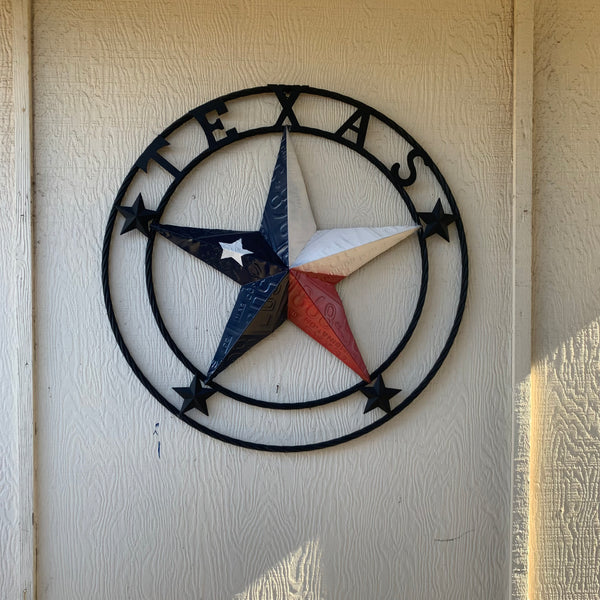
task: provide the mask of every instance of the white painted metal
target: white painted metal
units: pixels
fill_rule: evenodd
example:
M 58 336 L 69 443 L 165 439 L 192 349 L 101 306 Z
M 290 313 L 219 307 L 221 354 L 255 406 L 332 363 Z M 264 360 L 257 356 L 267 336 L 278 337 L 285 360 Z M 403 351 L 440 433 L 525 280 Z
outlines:
M 242 239 L 240 238 L 232 243 L 218 242 L 222 248 L 221 260 L 225 259 L 230 258 L 234 260 L 239 264 L 243 266 L 242 256 L 253 253 L 243 247 Z
M 291 139 L 286 129 L 285 135 L 287 152 L 286 165 L 288 201 L 289 260 L 289 265 L 293 264 L 302 250 L 316 232 L 316 225 L 310 204 L 304 180 Z
M 421 228 L 417 226 L 389 226 L 385 227 L 373 228 L 366 227 L 356 228 L 346 228 L 330 230 L 318 230 L 298 256 L 293 266 L 301 271 L 327 273 L 333 275 L 348 276 L 373 259 L 402 241 Z

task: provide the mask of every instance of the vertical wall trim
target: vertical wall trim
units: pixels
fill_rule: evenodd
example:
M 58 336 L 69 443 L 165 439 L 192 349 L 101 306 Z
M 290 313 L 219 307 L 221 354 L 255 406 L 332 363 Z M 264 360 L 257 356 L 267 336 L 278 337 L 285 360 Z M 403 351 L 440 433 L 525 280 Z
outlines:
M 15 205 L 16 211 L 14 238 L 14 286 L 17 326 L 16 353 L 17 357 L 15 378 L 18 410 L 19 482 L 19 514 L 20 548 L 19 577 L 22 600 L 35 600 L 36 558 L 35 477 L 35 423 L 33 355 L 34 349 L 32 207 L 32 95 L 31 60 L 31 0 L 13 0 L 14 37 L 13 42 L 13 77 L 15 144 Z
M 514 0 L 513 59 L 513 177 L 512 185 L 513 239 L 512 257 L 513 261 L 513 305 L 512 364 L 513 411 L 512 430 L 512 473 L 511 492 L 512 496 L 511 527 L 511 599 L 516 600 L 525 600 L 528 594 L 529 552 L 529 495 L 531 363 L 532 287 L 532 177 L 533 83 L 533 19 L 534 15 L 533 0 Z

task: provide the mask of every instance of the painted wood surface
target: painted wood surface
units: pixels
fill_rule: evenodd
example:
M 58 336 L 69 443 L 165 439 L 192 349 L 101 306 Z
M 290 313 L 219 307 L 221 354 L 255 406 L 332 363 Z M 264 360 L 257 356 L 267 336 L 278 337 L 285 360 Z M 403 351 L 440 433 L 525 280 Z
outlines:
M 0 292 L 3 299 L 0 315 L 0 337 L 3 341 L 4 351 L 0 353 L 0 376 L 2 383 L 0 433 L 0 598 L 17 598 L 19 586 L 19 573 L 18 558 L 20 554 L 19 517 L 19 471 L 18 448 L 18 407 L 16 391 L 16 354 L 8 350 L 10 340 L 14 340 L 16 334 L 15 309 L 15 259 L 10 247 L 3 246 L 3 251 L 0 255 Z M 0 221 L 0 234 L 3 240 L 10 240 L 12 246 L 16 233 L 17 212 L 14 193 L 14 130 L 12 61 L 13 57 L 13 24 L 12 1 L 6 0 L 0 2 L 0 200 L 5 217 Z
M 600 107 L 600 75 L 596 66 L 600 59 L 600 42 L 597 35 L 600 19 L 597 3 L 587 0 L 569 1 L 536 2 L 535 35 L 536 50 L 534 166 L 535 170 L 534 309 L 534 395 L 532 437 L 532 598 L 591 600 L 600 597 L 600 515 L 599 511 L 600 461 L 600 370 L 600 330 L 598 296 L 600 286 L 598 216 L 600 177 L 598 162 L 600 147 L 597 124 Z
M 32 19 L 32 6 L 30 0 L 13 0 L 13 60 L 14 162 L 14 198 L 16 215 L 13 241 L 14 272 L 15 334 L 14 345 L 16 358 L 15 381 L 15 396 L 17 401 L 19 466 L 19 581 L 20 593 L 24 599 L 36 598 L 36 526 L 37 516 L 35 512 L 35 451 L 36 435 L 35 431 L 34 316 L 33 292 L 34 264 L 32 181 L 33 146 L 32 135 L 32 73 L 31 69 Z
M 533 0 L 520 0 L 514 3 L 513 116 L 513 290 L 512 377 L 513 392 L 512 463 L 512 495 L 511 518 L 512 554 L 511 573 L 511 598 L 515 600 L 528 598 L 529 570 L 530 459 L 532 316 L 532 204 L 533 164 L 532 160 L 534 63 L 534 11 Z
M 35 4 L 34 26 L 36 229 L 36 288 L 39 407 L 39 595 L 41 599 L 110 598 L 345 598 L 506 598 L 510 563 L 511 377 L 510 367 L 511 295 L 511 3 L 486 0 L 427 4 L 412 2 L 276 3 L 108 2 L 46 0 Z M 200 435 L 164 411 L 135 379 L 119 353 L 105 318 L 100 282 L 100 247 L 107 214 L 120 182 L 139 153 L 160 130 L 189 109 L 222 93 L 253 85 L 282 81 L 328 88 L 360 98 L 406 126 L 441 167 L 458 200 L 468 236 L 472 275 L 466 318 L 450 356 L 431 385 L 408 410 L 379 431 L 349 445 L 310 454 L 271 455 L 234 448 Z M 332 217 L 352 222 L 355 211 L 371 211 L 368 193 Z M 234 172 L 246 184 L 250 175 L 242 156 Z M 227 220 L 231 213 L 221 208 L 216 220 Z M 299 345 L 298 352 L 311 360 L 308 349 Z M 374 220 L 387 217 L 385 204 Z

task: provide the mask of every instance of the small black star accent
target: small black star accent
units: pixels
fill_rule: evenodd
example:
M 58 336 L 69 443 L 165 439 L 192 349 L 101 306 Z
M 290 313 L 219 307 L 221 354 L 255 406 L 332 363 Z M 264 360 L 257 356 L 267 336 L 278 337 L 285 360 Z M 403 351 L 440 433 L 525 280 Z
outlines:
M 141 194 L 139 194 L 131 207 L 125 206 L 119 206 L 118 209 L 121 214 L 125 217 L 125 222 L 121 231 L 121 235 L 135 229 L 139 230 L 149 238 L 150 233 L 149 226 L 150 221 L 156 219 L 158 215 L 157 211 L 150 210 L 145 208 Z
M 197 375 L 195 375 L 189 387 L 177 388 L 173 388 L 184 400 L 183 404 L 179 412 L 180 416 L 195 408 L 208 416 L 207 404 L 206 400 L 216 392 L 214 390 L 207 387 L 203 387 Z
M 424 233 L 426 239 L 432 235 L 437 234 L 444 238 L 449 243 L 449 237 L 448 226 L 457 219 L 454 215 L 444 213 L 441 201 L 439 198 L 432 212 L 419 212 L 418 215 L 420 218 L 426 225 Z
M 362 388 L 361 391 L 368 399 L 367 403 L 363 412 L 365 414 L 369 412 L 375 408 L 379 408 L 388 414 L 391 410 L 390 405 L 390 399 L 400 392 L 400 389 L 390 388 L 386 387 L 381 375 L 378 375 L 373 385 L 374 386 Z

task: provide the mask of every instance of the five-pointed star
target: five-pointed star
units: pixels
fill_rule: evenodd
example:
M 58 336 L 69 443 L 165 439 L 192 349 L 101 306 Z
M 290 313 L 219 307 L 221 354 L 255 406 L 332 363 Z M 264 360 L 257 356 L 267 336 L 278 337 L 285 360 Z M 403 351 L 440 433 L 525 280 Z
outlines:
M 118 209 L 121 214 L 125 217 L 125 222 L 121 231 L 121 235 L 135 229 L 141 231 L 144 235 L 149 236 L 149 223 L 157 218 L 157 212 L 145 208 L 142 196 L 143 195 L 139 194 L 131 207 L 125 206 L 119 206 Z
M 439 197 L 432 212 L 419 212 L 418 217 L 427 224 L 424 230 L 425 239 L 432 235 L 437 234 L 444 238 L 449 243 L 449 237 L 448 226 L 457 219 L 454 215 L 444 213 L 441 200 Z
M 390 399 L 400 392 L 400 389 L 390 388 L 386 387 L 381 375 L 378 375 L 373 386 L 361 388 L 361 391 L 368 399 L 367 403 L 363 412 L 365 414 L 376 408 L 379 408 L 388 414 L 391 410 L 390 403 Z
M 240 284 L 241 289 L 207 374 L 208 382 L 257 343 L 277 329 L 287 318 L 340 359 L 365 381 L 370 381 L 370 376 L 349 326 L 341 300 L 335 287 L 338 282 L 419 229 L 418 225 L 317 230 L 297 159 L 286 130 L 283 134 L 259 231 L 252 232 L 189 228 L 153 223 L 152 228 L 172 242 Z M 243 249 L 247 254 L 245 260 L 222 260 L 224 245 Z
M 206 388 L 202 387 L 201 382 L 197 375 L 195 375 L 189 387 L 181 387 L 173 388 L 184 400 L 183 404 L 179 412 L 180 416 L 195 408 L 208 416 L 207 399 L 215 393 L 217 392 L 210 388 Z
M 239 265 L 243 267 L 243 263 L 242 258 L 245 255 L 252 254 L 252 251 L 243 248 L 241 237 L 232 243 L 218 242 L 222 249 L 221 260 L 231 258 L 236 261 Z

